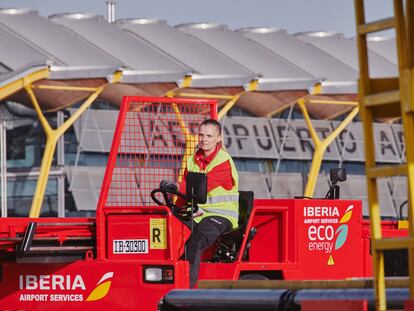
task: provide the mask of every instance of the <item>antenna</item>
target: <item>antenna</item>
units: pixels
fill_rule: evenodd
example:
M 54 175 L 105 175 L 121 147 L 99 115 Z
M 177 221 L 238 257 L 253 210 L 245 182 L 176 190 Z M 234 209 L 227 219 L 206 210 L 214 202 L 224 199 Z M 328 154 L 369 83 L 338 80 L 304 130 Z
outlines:
M 115 8 L 116 0 L 107 0 L 106 5 L 107 3 L 107 19 L 108 23 L 112 23 L 115 22 Z

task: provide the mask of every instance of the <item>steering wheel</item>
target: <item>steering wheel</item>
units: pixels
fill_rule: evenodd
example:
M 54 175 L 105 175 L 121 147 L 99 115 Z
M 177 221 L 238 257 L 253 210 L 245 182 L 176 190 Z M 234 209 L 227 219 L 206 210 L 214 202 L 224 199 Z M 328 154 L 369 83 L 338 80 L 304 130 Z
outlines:
M 197 212 L 199 208 L 196 202 L 194 200 L 193 205 L 189 202 L 185 194 L 177 191 L 168 190 L 164 190 L 159 188 L 155 188 L 157 189 L 152 190 L 150 195 L 152 200 L 158 205 L 163 206 L 165 205 L 171 209 L 174 215 L 186 221 L 191 218 L 191 214 Z M 171 199 L 170 194 L 176 195 L 184 199 L 185 203 L 186 202 L 184 206 L 177 206 Z M 157 193 L 161 193 L 163 196 L 165 202 L 164 203 L 158 200 L 156 196 Z

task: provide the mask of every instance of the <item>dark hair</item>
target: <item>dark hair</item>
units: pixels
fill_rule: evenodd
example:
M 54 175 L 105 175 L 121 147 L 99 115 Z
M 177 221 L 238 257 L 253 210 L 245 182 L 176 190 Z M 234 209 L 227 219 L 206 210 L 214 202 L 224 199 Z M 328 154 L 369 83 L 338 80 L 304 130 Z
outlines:
M 218 130 L 220 135 L 222 133 L 222 129 L 221 125 L 217 120 L 211 119 L 207 119 L 202 122 L 201 121 L 200 127 L 204 125 L 210 125 L 215 126 Z

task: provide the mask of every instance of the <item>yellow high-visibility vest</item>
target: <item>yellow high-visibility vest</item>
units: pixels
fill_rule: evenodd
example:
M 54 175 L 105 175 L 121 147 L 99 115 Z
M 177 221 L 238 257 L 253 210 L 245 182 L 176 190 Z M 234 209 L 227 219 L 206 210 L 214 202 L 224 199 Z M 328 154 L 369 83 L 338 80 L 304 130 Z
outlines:
M 215 157 L 203 171 L 196 163 L 193 156 L 188 159 L 187 164 L 187 168 L 188 172 L 204 173 L 208 173 L 215 167 L 227 161 L 230 163 L 232 177 L 234 181 L 234 185 L 231 190 L 227 190 L 220 186 L 217 187 L 207 193 L 207 200 L 206 204 L 197 204 L 204 211 L 203 215 L 195 218 L 194 221 L 198 223 L 204 218 L 210 216 L 220 216 L 230 220 L 234 229 L 238 227 L 239 204 L 238 201 L 239 196 L 238 187 L 238 174 L 231 156 L 227 152 L 222 149 L 221 148 Z

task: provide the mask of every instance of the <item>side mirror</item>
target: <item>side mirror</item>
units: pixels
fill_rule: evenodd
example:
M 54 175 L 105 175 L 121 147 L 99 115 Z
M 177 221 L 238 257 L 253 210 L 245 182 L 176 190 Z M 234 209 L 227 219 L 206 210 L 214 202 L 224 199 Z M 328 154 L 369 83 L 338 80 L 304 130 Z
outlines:
M 339 182 L 346 181 L 346 172 L 345 168 L 335 168 L 330 170 L 330 179 L 332 184 L 334 185 L 338 183 Z
M 186 195 L 189 200 L 193 199 L 195 200 L 197 204 L 205 204 L 207 201 L 207 175 L 203 173 L 200 173 L 188 172 L 187 176 L 186 189 Z
M 327 199 L 339 199 L 340 195 L 340 188 L 338 184 L 336 183 L 341 182 L 346 180 L 346 170 L 343 168 L 335 168 L 330 170 L 330 176 L 331 186 L 327 193 L 325 197 Z

